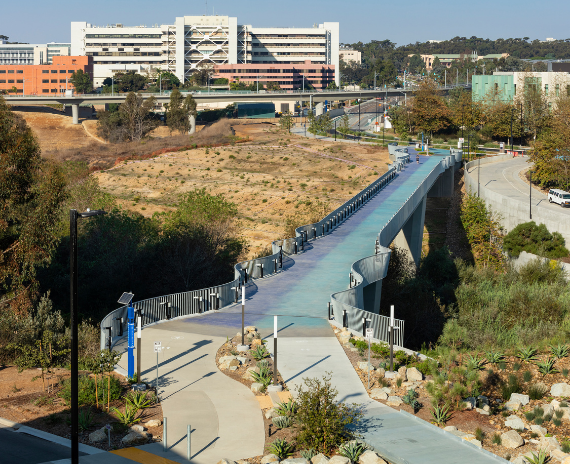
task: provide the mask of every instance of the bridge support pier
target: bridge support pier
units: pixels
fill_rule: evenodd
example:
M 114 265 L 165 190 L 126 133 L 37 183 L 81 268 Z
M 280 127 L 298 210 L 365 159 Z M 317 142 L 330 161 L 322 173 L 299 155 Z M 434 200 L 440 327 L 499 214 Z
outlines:
M 73 104 L 71 105 L 72 109 L 72 112 L 73 124 L 79 124 L 79 105 L 77 104 Z
M 190 114 L 189 117 L 189 135 L 191 135 L 195 134 L 196 130 L 196 116 L 192 114 Z
M 427 196 L 431 198 L 436 197 L 452 197 L 454 190 L 454 167 L 452 166 L 445 170 L 436 181 L 428 192 Z
M 426 198 L 425 196 L 414 212 L 408 219 L 394 240 L 394 243 L 397 247 L 405 249 L 418 267 L 420 261 L 422 248 L 423 234 L 426 205 Z

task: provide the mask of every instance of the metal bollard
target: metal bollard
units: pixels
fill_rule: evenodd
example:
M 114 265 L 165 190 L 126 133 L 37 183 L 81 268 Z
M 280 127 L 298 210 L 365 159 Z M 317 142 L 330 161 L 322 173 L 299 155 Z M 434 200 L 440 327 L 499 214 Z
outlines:
M 343 328 L 347 327 L 347 315 L 346 310 L 343 310 L 343 318 L 342 325 L 343 323 Z
M 331 304 L 332 303 L 328 302 L 328 320 L 332 319 L 331 318 Z
M 362 336 L 365 337 L 366 337 L 366 329 L 367 327 L 366 318 L 363 317 L 362 320 Z
M 187 425 L 187 458 L 189 462 L 191 458 L 191 425 Z
M 294 246 L 294 254 L 297 254 L 297 242 L 295 239 Z
M 165 416 L 163 419 L 163 451 L 166 452 L 167 450 L 167 419 Z

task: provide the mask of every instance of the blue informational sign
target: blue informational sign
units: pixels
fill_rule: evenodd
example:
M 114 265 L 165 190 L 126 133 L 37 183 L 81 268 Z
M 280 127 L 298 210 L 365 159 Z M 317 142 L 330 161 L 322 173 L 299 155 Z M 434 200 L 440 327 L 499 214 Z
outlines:
M 134 308 L 129 303 L 127 316 L 128 320 L 128 378 L 134 378 L 134 352 L 133 354 L 134 346 Z

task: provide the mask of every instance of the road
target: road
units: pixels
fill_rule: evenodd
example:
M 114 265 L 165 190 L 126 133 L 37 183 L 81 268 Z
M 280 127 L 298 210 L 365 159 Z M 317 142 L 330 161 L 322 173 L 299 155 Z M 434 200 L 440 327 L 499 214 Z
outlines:
M 360 114 L 358 105 L 352 107 L 346 112 L 349 117 L 349 127 L 353 130 L 371 130 L 372 126 L 368 127 L 370 119 L 373 123 L 377 115 L 379 119 L 382 116 L 384 109 L 383 103 L 374 99 L 361 103 L 360 108 Z
M 485 187 L 504 196 L 529 204 L 529 184 L 520 178 L 520 172 L 529 168 L 529 157 L 518 157 L 505 161 L 483 165 L 480 169 L 480 185 Z M 564 208 L 554 203 L 549 204 L 547 195 L 536 188 L 532 189 L 532 208 L 538 208 L 550 211 L 556 214 L 565 215 L 570 219 L 570 208 Z M 469 171 L 472 176 L 476 178 L 477 174 L 477 166 L 473 166 Z

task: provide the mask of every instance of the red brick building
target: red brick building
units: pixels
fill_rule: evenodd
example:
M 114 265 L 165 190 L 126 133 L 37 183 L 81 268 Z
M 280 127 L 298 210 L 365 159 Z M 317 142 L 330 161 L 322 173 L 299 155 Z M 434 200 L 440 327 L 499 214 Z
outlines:
M 54 56 L 52 64 L 32 65 L 0 65 L 0 92 L 7 91 L 13 95 L 23 95 L 25 90 L 25 95 L 56 95 L 74 88 L 69 79 L 74 72 L 80 69 L 87 73 L 93 78 L 93 70 L 92 57 L 84 56 Z M 11 92 L 15 86 L 17 92 Z

